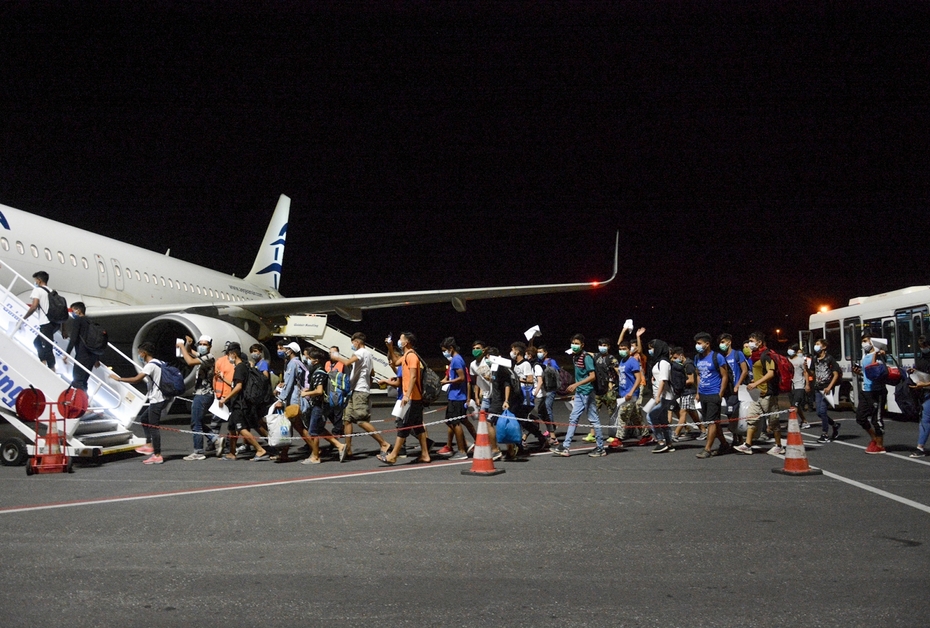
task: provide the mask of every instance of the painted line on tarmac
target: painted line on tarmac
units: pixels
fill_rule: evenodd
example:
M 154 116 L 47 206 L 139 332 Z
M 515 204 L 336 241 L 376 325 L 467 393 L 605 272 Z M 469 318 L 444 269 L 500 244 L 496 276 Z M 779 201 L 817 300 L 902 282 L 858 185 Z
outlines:
M 471 464 L 471 459 L 459 461 L 445 461 L 439 460 L 426 464 L 414 464 L 410 463 L 397 467 L 386 467 L 370 470 L 336 473 L 311 477 L 295 478 L 191 489 L 185 489 L 120 497 L 102 498 L 26 506 L 14 506 L 0 509 L 0 515 L 85 506 L 156 499 L 169 497 L 195 495 L 264 487 L 269 487 L 329 480 L 420 470 L 439 467 Z
M 920 503 L 888 492 L 825 470 L 821 469 L 824 475 L 861 489 L 903 504 L 930 514 L 930 506 L 925 505 Z
M 911 458 L 907 456 L 890 452 L 886 452 L 883 456 L 891 457 L 914 463 L 930 466 L 930 462 L 921 458 Z M 836 441 L 831 441 L 831 444 L 836 444 L 859 449 L 864 451 L 866 446 L 850 443 L 838 440 Z M 802 433 L 802 436 L 809 438 L 815 438 L 811 435 Z M 818 448 L 822 447 L 824 444 L 817 443 Z

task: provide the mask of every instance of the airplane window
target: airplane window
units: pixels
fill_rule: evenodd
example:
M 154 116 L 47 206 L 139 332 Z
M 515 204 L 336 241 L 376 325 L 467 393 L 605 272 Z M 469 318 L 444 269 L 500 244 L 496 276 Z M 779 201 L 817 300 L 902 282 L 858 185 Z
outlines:
M 143 276 L 146 283 L 149 283 L 149 277 L 147 273 L 143 273 Z
M 88 260 L 84 257 L 81 258 L 82 265 L 84 269 L 89 269 L 89 265 Z
M 135 277 L 137 281 L 142 281 L 140 273 L 137 269 L 135 272 Z
M 103 263 L 103 262 L 98 260 L 98 270 L 100 274 L 104 274 L 106 273 L 106 269 Z
M 4 251 L 9 251 L 9 243 L 7 239 L 5 238 L 0 238 L 0 247 L 1 245 Z
M 117 277 L 121 277 L 121 270 L 119 266 L 114 265 L 114 267 L 115 273 Z
M 164 276 L 160 277 L 160 282 L 162 286 L 165 286 L 166 284 Z
M 76 267 L 77 265 L 77 260 L 74 254 L 70 254 L 69 258 L 72 265 L 72 266 Z
M 201 288 L 198 286 L 196 286 L 196 290 L 198 295 L 201 294 Z
M 48 261 L 52 261 L 52 255 L 51 251 L 47 248 L 44 249 L 45 256 Z
M 33 257 L 38 258 L 39 256 L 38 248 L 34 245 L 30 245 L 30 249 L 33 255 Z
M 60 251 L 58 251 L 57 254 L 58 259 L 61 264 L 63 264 L 65 263 L 65 259 L 64 254 Z
M 24 254 L 24 247 L 22 243 L 23 242 L 17 241 L 16 246 L 17 250 L 20 255 Z
M 188 290 L 188 284 L 187 286 L 186 282 L 182 282 L 183 288 L 186 293 Z
M 209 289 L 209 295 L 212 299 L 214 297 L 214 293 L 213 289 Z
M 169 277 L 167 280 L 167 284 L 169 288 L 173 288 L 173 283 L 171 279 Z
M 131 280 L 132 278 L 132 273 L 131 269 L 127 267 L 125 270 L 127 279 Z

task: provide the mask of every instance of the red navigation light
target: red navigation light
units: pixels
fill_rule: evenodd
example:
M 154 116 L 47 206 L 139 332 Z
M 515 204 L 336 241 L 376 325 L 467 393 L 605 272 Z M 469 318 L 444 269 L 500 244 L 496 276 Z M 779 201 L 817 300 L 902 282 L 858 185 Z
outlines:
M 599 287 L 600 283 L 599 281 L 592 281 L 590 283 L 592 287 Z

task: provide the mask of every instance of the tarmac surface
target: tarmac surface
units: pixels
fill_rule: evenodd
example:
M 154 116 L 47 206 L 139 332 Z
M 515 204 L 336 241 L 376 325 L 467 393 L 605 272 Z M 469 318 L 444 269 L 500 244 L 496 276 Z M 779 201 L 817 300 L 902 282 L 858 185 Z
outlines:
M 696 459 L 702 441 L 679 442 L 674 452 L 652 456 L 650 447 L 631 446 L 602 458 L 588 458 L 589 444 L 575 442 L 570 459 L 538 454 L 526 461 L 495 463 L 507 473 L 493 477 L 462 476 L 472 461 L 413 464 L 414 455 L 387 468 L 374 457 L 378 446 L 368 436 L 355 439 L 353 459 L 319 464 L 180 459 L 191 451 L 189 435 L 165 430 L 163 465 L 141 465 L 141 455 L 108 456 L 100 467 L 79 463 L 74 474 L 26 475 L 23 467 L 0 467 L 0 548 L 0 624 L 4 626 L 257 626 L 433 625 L 438 626 L 926 626 L 930 618 L 930 458 L 908 459 L 917 435 L 917 423 L 887 421 L 886 455 L 864 455 L 867 436 L 846 413 L 837 413 L 843 425 L 838 442 L 817 446 L 817 427 L 803 432 L 808 458 L 824 475 L 795 478 L 772 473 L 784 460 L 763 453 Z M 445 441 L 444 425 L 430 428 L 432 439 Z M 567 422 L 566 406 L 557 403 L 557 421 Z M 388 409 L 375 408 L 375 419 L 387 418 Z

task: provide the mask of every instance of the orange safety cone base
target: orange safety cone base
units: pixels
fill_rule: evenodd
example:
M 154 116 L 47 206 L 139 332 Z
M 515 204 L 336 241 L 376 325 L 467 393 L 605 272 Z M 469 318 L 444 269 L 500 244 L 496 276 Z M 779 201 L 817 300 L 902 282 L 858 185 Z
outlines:
M 771 471 L 775 473 L 794 476 L 817 475 L 822 475 L 822 470 L 817 468 L 810 468 L 806 470 L 794 471 L 779 468 L 775 468 Z
M 504 469 L 493 469 L 489 471 L 461 470 L 461 475 L 482 476 L 492 476 L 502 474 L 507 471 Z
M 481 411 L 479 415 L 479 420 L 471 469 L 461 471 L 461 475 L 466 475 L 488 477 L 505 473 L 505 469 L 495 469 L 491 454 L 488 426 L 485 411 Z
M 822 469 L 810 467 L 806 457 L 805 447 L 801 436 L 795 407 L 790 407 L 789 414 L 786 454 L 784 467 L 772 469 L 773 473 L 794 476 L 823 475 Z

